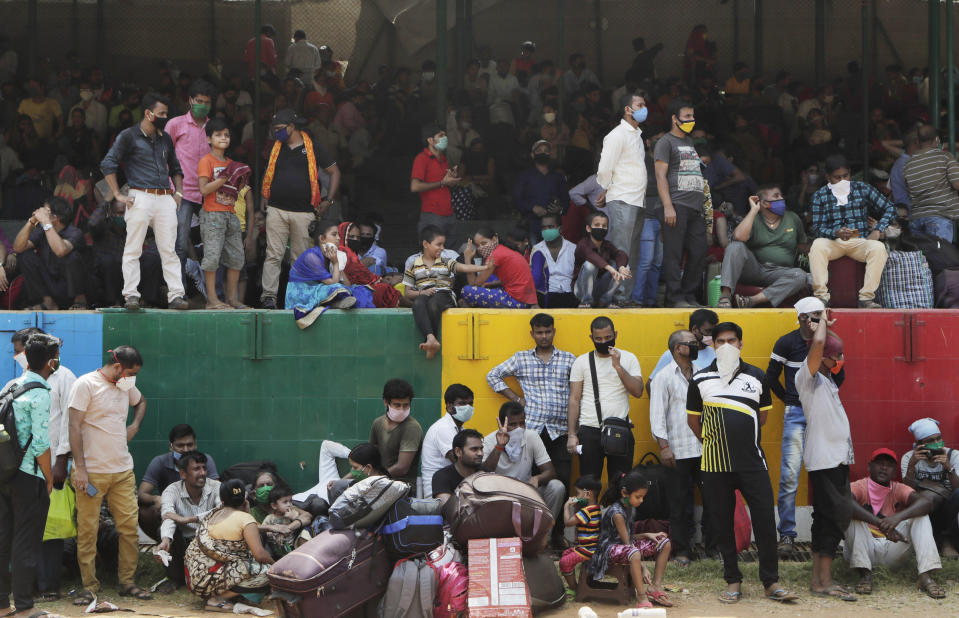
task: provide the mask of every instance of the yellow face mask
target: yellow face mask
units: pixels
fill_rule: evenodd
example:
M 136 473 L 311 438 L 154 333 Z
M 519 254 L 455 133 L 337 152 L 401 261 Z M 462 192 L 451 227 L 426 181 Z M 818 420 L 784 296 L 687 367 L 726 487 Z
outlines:
M 678 123 L 679 128 L 686 134 L 690 134 L 693 130 L 695 126 L 695 121 L 690 121 L 688 122 L 682 122 Z

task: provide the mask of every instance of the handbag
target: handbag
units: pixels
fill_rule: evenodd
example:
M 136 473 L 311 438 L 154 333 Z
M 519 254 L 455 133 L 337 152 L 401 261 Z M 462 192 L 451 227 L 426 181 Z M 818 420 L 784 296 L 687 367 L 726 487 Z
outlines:
M 621 456 L 632 455 L 633 446 L 632 423 L 627 419 L 613 418 L 603 419 L 599 393 L 598 382 L 594 352 L 590 352 L 588 356 L 594 396 L 594 404 L 600 428 L 600 444 L 603 451 L 607 456 Z

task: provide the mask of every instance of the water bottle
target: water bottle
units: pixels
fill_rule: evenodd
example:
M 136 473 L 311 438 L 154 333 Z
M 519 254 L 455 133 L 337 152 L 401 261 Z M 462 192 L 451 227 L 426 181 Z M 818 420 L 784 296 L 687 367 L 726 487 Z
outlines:
M 708 284 L 707 295 L 708 305 L 711 307 L 717 307 L 719 299 L 721 295 L 721 275 L 718 275 L 711 279 Z
M 646 618 L 655 617 L 666 617 L 666 610 L 663 608 L 630 608 L 619 613 L 617 618 L 625 618 L 642 617 Z
M 579 608 L 578 617 L 581 618 L 598 618 L 598 616 L 589 606 Z
M 4 424 L 0 424 L 0 443 L 3 443 L 9 441 L 11 437 L 5 428 Z

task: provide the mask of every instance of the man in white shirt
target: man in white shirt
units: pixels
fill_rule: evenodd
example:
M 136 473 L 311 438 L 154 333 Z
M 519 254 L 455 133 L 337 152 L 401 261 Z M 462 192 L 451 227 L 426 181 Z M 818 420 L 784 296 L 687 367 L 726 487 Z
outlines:
M 98 139 L 102 139 L 106 137 L 108 126 L 108 111 L 105 106 L 94 98 L 94 91 L 91 84 L 87 81 L 82 81 L 79 85 L 79 89 L 80 101 L 73 105 L 69 110 L 71 114 L 76 109 L 83 109 L 85 116 L 85 125 L 95 133 Z
M 610 219 L 608 241 L 628 254 L 630 270 L 635 271 L 638 265 L 640 242 L 645 216 L 644 203 L 647 184 L 647 170 L 645 162 L 645 149 L 639 124 L 646 121 L 648 111 L 644 93 L 640 91 L 623 95 L 620 100 L 621 122 L 605 136 L 596 179 L 605 192 L 605 211 Z M 632 283 L 627 283 L 617 289 L 613 301 L 622 306 L 631 294 Z
M 932 499 L 933 507 L 930 517 L 936 541 L 942 546 L 942 558 L 956 559 L 959 555 L 956 550 L 959 545 L 959 483 L 959 450 L 947 447 L 939 427 L 939 421 L 932 418 L 923 418 L 915 421 L 908 428 L 914 439 L 914 448 L 903 455 L 901 461 L 901 472 L 903 483 L 921 492 Z
M 686 399 L 689 383 L 694 371 L 692 360 L 698 356 L 699 342 L 689 330 L 678 330 L 671 334 L 668 340 L 668 346 L 672 359 L 652 380 L 649 388 L 650 404 L 650 423 L 652 435 L 659 445 L 662 463 L 670 474 L 670 482 L 667 487 L 670 512 L 670 539 L 673 545 L 674 560 L 682 566 L 689 565 L 693 534 L 686 508 L 690 502 L 693 485 L 701 486 L 699 471 L 701 462 L 702 444 L 687 424 Z M 705 545 L 709 547 L 709 537 L 704 521 L 703 529 Z
M 509 74 L 510 60 L 498 59 L 496 72 L 490 75 L 490 81 L 487 93 L 487 102 L 490 108 L 490 123 L 515 125 L 512 103 L 520 90 L 520 85 L 515 75 Z
M 625 455 L 608 455 L 601 446 L 599 411 L 604 419 L 621 419 L 629 422 L 630 396 L 638 398 L 643 394 L 643 382 L 639 361 L 633 353 L 615 347 L 617 333 L 609 317 L 601 316 L 593 320 L 590 327 L 590 338 L 596 350 L 578 357 L 571 368 L 568 413 L 568 428 L 567 451 L 580 454 L 580 475 L 590 474 L 600 479 L 605 459 L 608 479 L 610 484 L 631 469 L 633 462 L 634 439 L 630 432 Z M 595 365 L 595 380 L 599 393 L 594 386 L 594 372 L 590 365 Z M 599 400 L 601 410 L 597 411 L 596 404 Z
M 573 292 L 573 279 L 575 268 L 575 257 L 576 245 L 562 237 L 560 233 L 563 218 L 554 214 L 546 214 L 540 219 L 542 240 L 532 247 L 530 263 L 540 308 L 576 308 L 580 302 Z
M 315 72 L 322 65 L 318 48 L 314 45 L 308 42 L 305 31 L 301 30 L 296 30 L 294 34 L 294 41 L 288 48 L 286 56 L 286 65 L 288 73 L 292 70 L 299 70 L 305 78 L 312 79 Z
M 423 496 L 432 496 L 432 477 L 435 472 L 456 462 L 452 452 L 452 442 L 457 433 L 463 429 L 464 423 L 470 420 L 473 414 L 474 393 L 463 384 L 452 384 L 445 390 L 444 399 L 446 414 L 430 426 L 424 437 L 421 454 L 421 479 Z
M 526 420 L 524 408 L 520 403 L 509 401 L 501 405 L 498 417 L 498 430 L 485 436 L 483 444 L 484 459 L 483 470 L 499 474 L 528 483 L 537 489 L 556 521 L 560 520 L 566 493 L 564 483 L 556 478 L 556 470 L 542 440 L 537 432 L 526 428 Z M 538 470 L 538 474 L 533 475 L 534 465 Z

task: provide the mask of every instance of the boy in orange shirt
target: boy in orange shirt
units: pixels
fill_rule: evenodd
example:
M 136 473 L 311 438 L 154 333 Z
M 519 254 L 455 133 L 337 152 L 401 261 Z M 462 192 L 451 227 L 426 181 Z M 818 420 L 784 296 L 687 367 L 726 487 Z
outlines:
M 227 176 L 219 179 L 218 175 L 232 163 L 224 154 L 230 143 L 230 129 L 223 118 L 213 118 L 207 122 L 206 131 L 211 151 L 201 159 L 198 165 L 198 184 L 204 199 L 199 218 L 204 251 L 201 268 L 204 272 L 207 297 L 206 309 L 236 309 L 245 308 L 236 297 L 240 271 L 245 264 L 240 220 L 235 213 L 232 203 L 222 203 L 229 200 L 219 194 L 228 180 Z M 220 301 L 216 289 L 216 273 L 221 262 L 227 269 L 225 288 L 226 303 Z

